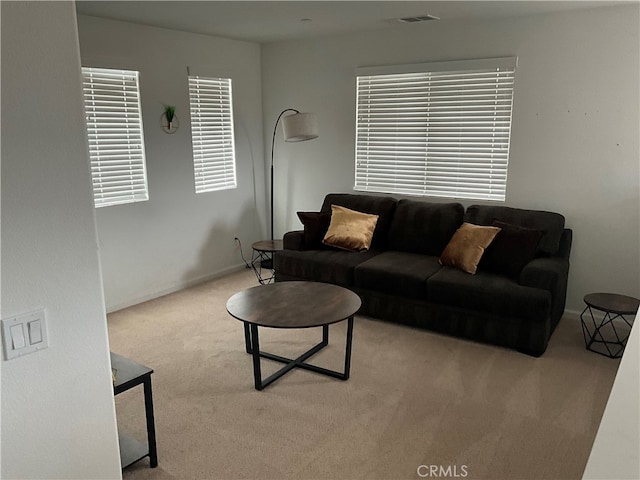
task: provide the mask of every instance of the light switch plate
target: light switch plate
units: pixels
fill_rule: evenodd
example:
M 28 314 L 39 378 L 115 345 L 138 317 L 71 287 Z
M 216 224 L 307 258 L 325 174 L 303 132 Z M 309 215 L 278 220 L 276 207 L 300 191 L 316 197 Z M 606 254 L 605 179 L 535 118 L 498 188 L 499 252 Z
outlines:
M 36 351 L 44 349 L 48 347 L 48 340 L 45 310 L 40 310 L 7 318 L 1 320 L 5 359 L 9 360 L 32 353 Z M 21 333 L 22 338 L 14 338 L 14 335 L 20 336 Z

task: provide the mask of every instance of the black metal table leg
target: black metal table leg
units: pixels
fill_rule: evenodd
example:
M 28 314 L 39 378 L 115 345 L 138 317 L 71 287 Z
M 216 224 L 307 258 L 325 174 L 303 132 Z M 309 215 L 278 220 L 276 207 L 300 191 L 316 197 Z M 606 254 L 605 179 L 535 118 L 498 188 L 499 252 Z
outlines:
M 305 362 L 312 356 L 328 345 L 328 325 L 323 325 L 322 341 L 296 358 L 292 359 L 269 353 L 260 351 L 258 333 L 258 325 L 244 321 L 245 335 L 246 352 L 252 355 L 254 372 L 254 383 L 256 390 L 262 390 L 291 370 L 295 368 L 299 368 L 328 376 L 342 380 L 348 380 L 350 373 L 350 367 L 354 318 L 352 315 L 348 320 L 346 339 L 344 367 L 344 372 L 340 372 L 309 364 Z M 262 378 L 260 361 L 260 357 L 264 358 L 286 364 L 286 365 L 264 380 Z
M 354 318 L 352 315 L 348 320 L 347 332 L 346 341 L 345 358 L 344 371 L 344 380 L 348 380 L 350 373 L 350 366 L 352 343 L 352 339 Z
M 252 257 L 251 266 L 260 284 L 264 285 L 272 283 L 274 281 L 273 258 L 273 253 L 254 250 Z M 269 276 L 262 276 L 262 270 L 264 269 L 269 271 Z
M 143 383 L 147 431 L 148 447 L 149 451 L 150 467 L 154 468 L 158 465 L 156 441 L 155 425 L 154 416 L 151 377 L 149 374 Z
M 263 386 L 261 377 L 260 354 L 259 345 L 258 330 L 258 326 L 255 324 L 251 324 L 250 327 L 251 331 L 252 353 L 253 358 L 254 380 L 254 385 L 257 390 L 262 390 Z
M 605 311 L 600 322 L 596 322 L 596 318 L 591 307 L 587 305 L 580 316 L 583 335 L 585 342 L 586 348 L 591 351 L 610 358 L 617 358 L 621 357 L 626 345 L 629 335 L 628 333 L 622 338 L 615 326 L 615 320 L 622 319 L 630 330 L 632 325 L 622 314 L 618 314 L 612 315 L 611 312 Z M 613 338 L 608 339 L 602 334 L 602 330 L 609 325 L 613 334 Z M 594 348 L 595 345 L 601 345 L 606 352 Z M 590 320 L 590 326 L 588 323 L 586 319 Z M 592 326 L 593 332 L 589 331 Z
M 243 322 L 244 327 L 245 345 L 246 353 L 252 353 L 251 344 L 250 327 L 249 323 L 245 322 Z

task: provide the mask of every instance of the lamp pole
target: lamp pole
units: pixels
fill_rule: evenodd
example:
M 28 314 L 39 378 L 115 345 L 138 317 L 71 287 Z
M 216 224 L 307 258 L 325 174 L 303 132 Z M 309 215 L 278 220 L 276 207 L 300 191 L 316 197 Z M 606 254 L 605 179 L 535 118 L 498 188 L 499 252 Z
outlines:
M 285 113 L 290 112 L 301 113 L 295 109 L 287 108 L 281 112 L 277 118 L 273 131 L 271 151 L 271 164 L 270 171 L 271 181 L 270 204 L 271 213 L 270 216 L 270 237 L 273 242 L 274 238 L 274 149 L 276 133 L 278 124 L 281 118 Z

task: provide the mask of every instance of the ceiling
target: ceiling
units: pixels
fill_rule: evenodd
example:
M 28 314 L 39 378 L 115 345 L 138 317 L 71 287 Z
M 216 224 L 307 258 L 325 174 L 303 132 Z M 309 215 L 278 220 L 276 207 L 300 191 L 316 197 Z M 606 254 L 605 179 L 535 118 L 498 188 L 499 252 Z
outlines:
M 466 19 L 485 19 L 532 15 L 633 3 L 639 1 L 451 1 L 246 1 L 242 0 L 230 1 L 90 1 L 76 0 L 77 13 L 190 32 L 263 43 L 394 27 L 404 25 L 408 28 L 428 28 L 430 22 L 403 24 L 393 19 L 420 16 L 428 14 L 441 18 L 441 22 Z

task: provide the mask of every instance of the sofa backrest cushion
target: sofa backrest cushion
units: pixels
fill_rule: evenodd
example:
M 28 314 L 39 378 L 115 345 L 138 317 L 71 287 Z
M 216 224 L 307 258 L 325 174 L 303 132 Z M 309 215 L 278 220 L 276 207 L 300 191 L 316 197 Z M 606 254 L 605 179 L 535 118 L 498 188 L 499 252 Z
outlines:
M 321 211 L 331 213 L 331 206 L 336 205 L 360 212 L 370 214 L 378 215 L 378 219 L 370 248 L 383 249 L 387 247 L 387 237 L 396 206 L 397 200 L 391 197 L 367 195 L 332 193 L 326 195 L 322 206 Z
M 440 256 L 455 232 L 463 224 L 464 208 L 460 203 L 432 203 L 403 199 L 398 202 L 389 234 L 389 249 L 399 251 Z
M 520 209 L 503 206 L 472 205 L 467 208 L 464 218 L 464 221 L 475 224 L 482 225 L 492 225 L 495 220 L 518 226 L 541 231 L 542 237 L 538 244 L 538 254 L 554 255 L 558 253 L 561 238 L 564 228 L 565 222 L 565 218 L 560 214 L 552 212 Z

